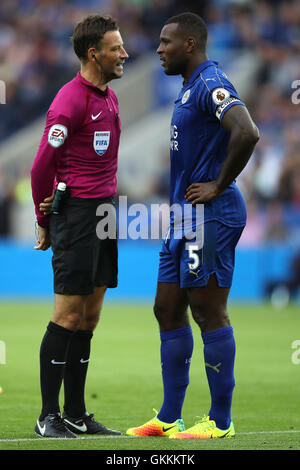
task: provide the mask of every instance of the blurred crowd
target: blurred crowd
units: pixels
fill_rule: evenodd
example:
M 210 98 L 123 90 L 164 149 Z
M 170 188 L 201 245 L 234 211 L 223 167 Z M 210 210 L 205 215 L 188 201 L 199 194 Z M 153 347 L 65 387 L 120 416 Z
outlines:
M 241 241 L 241 245 L 256 246 L 265 242 L 283 242 L 300 239 L 300 24 L 300 2 L 296 0 L 215 0 L 209 1 L 179 0 L 0 0 L 0 79 L 6 83 L 6 101 L 8 106 L 0 106 L 0 141 L 12 134 L 16 130 L 45 112 L 60 86 L 73 77 L 78 69 L 78 61 L 72 50 L 70 38 L 75 24 L 83 17 L 91 13 L 111 14 L 118 20 L 126 48 L 132 61 L 157 48 L 160 29 L 165 19 L 183 11 L 190 11 L 200 14 L 207 23 L 209 34 L 208 50 L 211 59 L 222 57 L 221 64 L 248 50 L 255 55 L 258 65 L 253 83 L 247 95 L 247 106 L 260 130 L 261 137 L 253 157 L 238 181 L 248 205 L 248 224 Z M 8 217 L 2 208 L 14 197 L 11 191 L 5 192 L 0 180 L 0 215 L 0 235 L 7 232 Z M 168 162 L 163 159 L 161 180 L 154 188 L 155 194 L 162 197 L 168 195 Z

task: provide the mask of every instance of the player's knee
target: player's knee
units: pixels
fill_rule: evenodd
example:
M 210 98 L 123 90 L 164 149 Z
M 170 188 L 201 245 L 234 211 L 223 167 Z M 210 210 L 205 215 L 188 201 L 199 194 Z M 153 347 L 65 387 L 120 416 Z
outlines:
M 171 305 L 173 306 L 171 308 L 169 302 L 163 303 L 165 302 L 155 302 L 153 309 L 156 318 L 159 324 L 161 331 L 165 331 L 180 328 L 187 326 L 189 322 L 186 310 L 184 307 Z
M 168 303 L 160 302 L 155 302 L 153 309 L 154 313 L 155 316 L 159 324 L 161 330 L 169 330 L 175 328 L 174 314 L 170 311 L 170 309 L 167 304 Z
M 160 323 L 161 323 L 166 315 L 167 310 L 166 309 L 162 303 L 155 302 L 154 306 L 153 307 L 153 311 L 156 318 L 159 324 Z
M 73 311 L 75 312 L 70 312 L 66 313 L 63 315 L 56 315 L 53 319 L 54 322 L 62 326 L 67 329 L 72 331 L 76 331 L 78 329 L 82 316 L 80 312 Z
M 200 328 L 203 333 L 209 330 L 216 330 L 230 325 L 230 321 L 226 309 L 221 308 L 217 309 L 210 309 L 201 305 L 191 307 L 193 318 Z
M 193 318 L 198 325 L 200 327 L 201 331 L 205 331 L 207 329 L 208 325 L 208 312 L 204 309 L 203 308 L 198 306 L 197 308 L 193 307 L 192 310 L 192 314 Z
M 88 297 L 85 304 L 85 311 L 79 328 L 85 330 L 94 331 L 99 321 L 100 316 L 102 308 L 104 298 L 107 288 L 105 285 L 100 287 L 95 288 L 94 294 Z
M 93 313 L 95 314 L 90 314 L 87 316 L 85 316 L 82 318 L 78 327 L 78 329 L 83 330 L 94 331 L 96 328 L 99 320 L 100 314 L 100 309 Z

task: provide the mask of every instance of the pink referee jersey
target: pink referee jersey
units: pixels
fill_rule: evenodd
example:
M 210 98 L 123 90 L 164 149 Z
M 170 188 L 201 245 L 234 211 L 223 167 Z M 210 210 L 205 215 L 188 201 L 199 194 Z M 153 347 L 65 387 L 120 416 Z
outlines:
M 70 189 L 72 197 L 85 198 L 104 198 L 116 195 L 117 180 L 116 176 L 118 152 L 121 128 L 119 116 L 118 100 L 113 90 L 108 86 L 105 93 L 83 78 L 79 72 L 77 76 L 61 88 L 48 110 L 45 129 L 31 171 L 31 185 L 37 220 L 40 225 L 47 226 L 50 218 L 39 211 L 39 205 L 44 199 L 52 194 L 54 185 L 60 182 L 65 182 Z

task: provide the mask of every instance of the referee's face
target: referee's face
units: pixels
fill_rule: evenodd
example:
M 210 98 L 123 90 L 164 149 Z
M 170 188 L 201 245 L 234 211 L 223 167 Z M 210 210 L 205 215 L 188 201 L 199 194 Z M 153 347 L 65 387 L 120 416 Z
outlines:
M 101 47 L 100 52 L 96 54 L 97 58 L 97 63 L 99 67 L 101 73 L 105 78 L 106 83 L 112 79 L 121 78 L 123 74 L 123 66 L 125 59 L 129 57 L 124 48 L 123 41 L 119 31 L 109 31 L 105 33 L 101 41 Z
M 159 54 L 164 70 L 167 75 L 175 75 L 184 74 L 187 67 L 188 61 L 188 57 L 185 50 L 185 42 L 182 35 L 178 29 L 178 25 L 174 23 L 171 23 L 164 26 L 161 32 L 160 39 L 160 43 L 157 52 Z

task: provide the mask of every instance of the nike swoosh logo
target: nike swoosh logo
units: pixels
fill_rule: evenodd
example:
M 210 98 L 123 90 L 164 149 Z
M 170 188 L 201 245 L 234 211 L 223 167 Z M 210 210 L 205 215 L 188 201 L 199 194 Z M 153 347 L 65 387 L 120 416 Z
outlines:
M 42 427 L 40 426 L 39 421 L 38 419 L 37 421 L 37 425 L 40 432 L 43 437 L 46 429 L 46 424 Z
M 92 113 L 91 117 L 93 121 L 94 120 L 98 118 L 102 113 L 102 111 L 100 111 L 95 117 Z
M 220 438 L 224 438 L 225 436 L 229 434 L 230 430 L 228 431 L 222 436 L 220 436 Z
M 175 427 L 174 425 L 172 426 L 171 426 L 167 428 L 164 427 L 162 428 L 163 432 L 166 432 L 171 429 Z
M 61 365 L 66 364 L 66 360 L 65 362 L 61 362 L 55 361 L 53 358 L 51 361 L 52 364 L 57 365 Z
M 81 364 L 89 362 L 89 359 L 85 360 L 81 358 L 80 361 L 80 363 L 83 363 Z
M 64 417 L 64 421 L 69 424 L 76 429 L 82 432 L 86 432 L 87 430 L 87 426 L 85 424 L 79 425 L 74 424 L 76 423 L 71 422 L 65 418 Z

